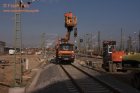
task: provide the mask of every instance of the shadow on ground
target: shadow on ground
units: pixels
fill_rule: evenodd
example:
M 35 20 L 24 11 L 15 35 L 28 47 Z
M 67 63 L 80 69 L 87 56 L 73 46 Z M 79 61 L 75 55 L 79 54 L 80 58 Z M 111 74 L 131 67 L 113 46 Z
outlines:
M 70 92 L 72 91 L 68 89 L 72 86 L 67 86 L 67 85 L 69 82 L 69 80 L 65 80 L 61 81 L 57 80 L 59 81 L 56 80 L 55 82 L 45 85 L 43 85 L 31 92 L 29 93 L 73 93 L 75 92 Z M 77 79 L 78 82 L 88 81 L 88 78 L 84 78 L 80 77 L 82 78 Z M 115 75 L 122 77 L 129 76 L 129 72 L 128 74 L 115 74 L 114 76 L 115 78 Z M 59 72 L 56 71 L 52 68 L 50 69 L 53 69 L 53 70 L 49 70 L 52 71 L 53 74 L 48 76 L 55 77 L 55 76 L 53 75 Z M 104 74 L 102 75 L 98 75 L 94 77 L 98 78 L 103 78 L 107 76 Z M 40 77 L 39 79 L 43 82 L 44 81 L 44 83 L 47 82 L 45 83 L 49 82 L 48 78 L 45 82 L 45 80 L 42 80 Z M 107 79 L 111 82 L 117 82 L 112 80 L 114 79 Z M 140 93 L 138 92 L 132 91 L 134 92 L 132 93 Z M 46 76 L 42 73 L 43 77 L 44 77 Z M 129 89 L 125 90 L 123 91 L 129 91 L 127 90 Z M 95 86 L 93 89 L 96 88 Z M 67 63 L 66 65 L 68 65 Z M 54 73 L 54 72 L 54 71 L 56 72 Z M 45 73 L 47 73 L 46 71 Z M 47 79 L 47 75 L 46 77 Z M 129 93 L 131 93 L 130 91 Z M 47 72 L 47 69 L 46 70 Z

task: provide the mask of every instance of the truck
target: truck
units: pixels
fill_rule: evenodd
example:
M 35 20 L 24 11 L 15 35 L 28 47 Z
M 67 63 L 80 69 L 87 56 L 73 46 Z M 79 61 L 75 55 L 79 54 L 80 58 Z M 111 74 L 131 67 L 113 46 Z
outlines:
M 122 67 L 122 58 L 125 54 L 125 52 L 120 50 L 119 52 L 116 48 L 116 41 L 103 41 L 103 62 L 102 66 L 106 71 L 113 72 L 118 72 L 116 71 L 120 69 L 121 71 Z
M 74 45 L 69 43 L 63 43 L 59 45 L 59 49 L 58 47 L 57 49 L 56 53 L 57 51 L 56 56 L 57 62 L 62 62 L 73 63 L 75 58 L 74 47 Z

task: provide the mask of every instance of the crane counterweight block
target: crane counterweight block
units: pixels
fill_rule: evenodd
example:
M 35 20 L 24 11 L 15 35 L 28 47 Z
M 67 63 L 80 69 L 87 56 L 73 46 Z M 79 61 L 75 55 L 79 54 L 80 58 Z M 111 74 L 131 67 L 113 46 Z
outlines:
M 77 20 L 76 16 L 73 16 L 72 12 L 69 12 L 64 14 L 65 20 L 65 27 L 75 27 L 77 24 Z

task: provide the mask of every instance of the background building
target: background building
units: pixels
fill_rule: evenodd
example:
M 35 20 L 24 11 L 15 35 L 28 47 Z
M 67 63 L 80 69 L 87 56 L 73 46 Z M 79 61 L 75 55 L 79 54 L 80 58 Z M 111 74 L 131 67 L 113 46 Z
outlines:
M 2 41 L 0 41 L 0 54 L 4 54 L 4 50 L 6 43 Z

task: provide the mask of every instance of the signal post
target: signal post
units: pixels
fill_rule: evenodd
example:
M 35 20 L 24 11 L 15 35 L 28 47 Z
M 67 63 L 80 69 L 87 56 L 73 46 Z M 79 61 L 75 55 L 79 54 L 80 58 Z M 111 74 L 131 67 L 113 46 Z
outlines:
M 10 88 L 9 89 L 9 93 L 24 93 L 25 91 L 25 89 L 23 85 L 23 80 L 22 76 L 23 68 L 23 61 L 21 52 L 22 50 L 22 40 L 21 25 L 21 14 L 22 12 L 26 12 L 30 13 L 39 12 L 39 10 L 35 9 L 37 10 L 29 10 L 25 8 L 29 8 L 29 6 L 32 2 L 31 1 L 27 2 L 26 3 L 21 0 L 15 0 L 15 3 L 13 4 L 2 4 L 2 5 L 4 9 L 2 12 L 9 13 L 9 12 L 11 13 L 15 13 L 14 22 L 14 47 L 15 51 L 14 56 L 14 69 L 13 84 L 12 86 L 14 87 Z M 19 49 L 19 54 L 18 52 Z M 18 55 L 20 56 L 17 56 Z

